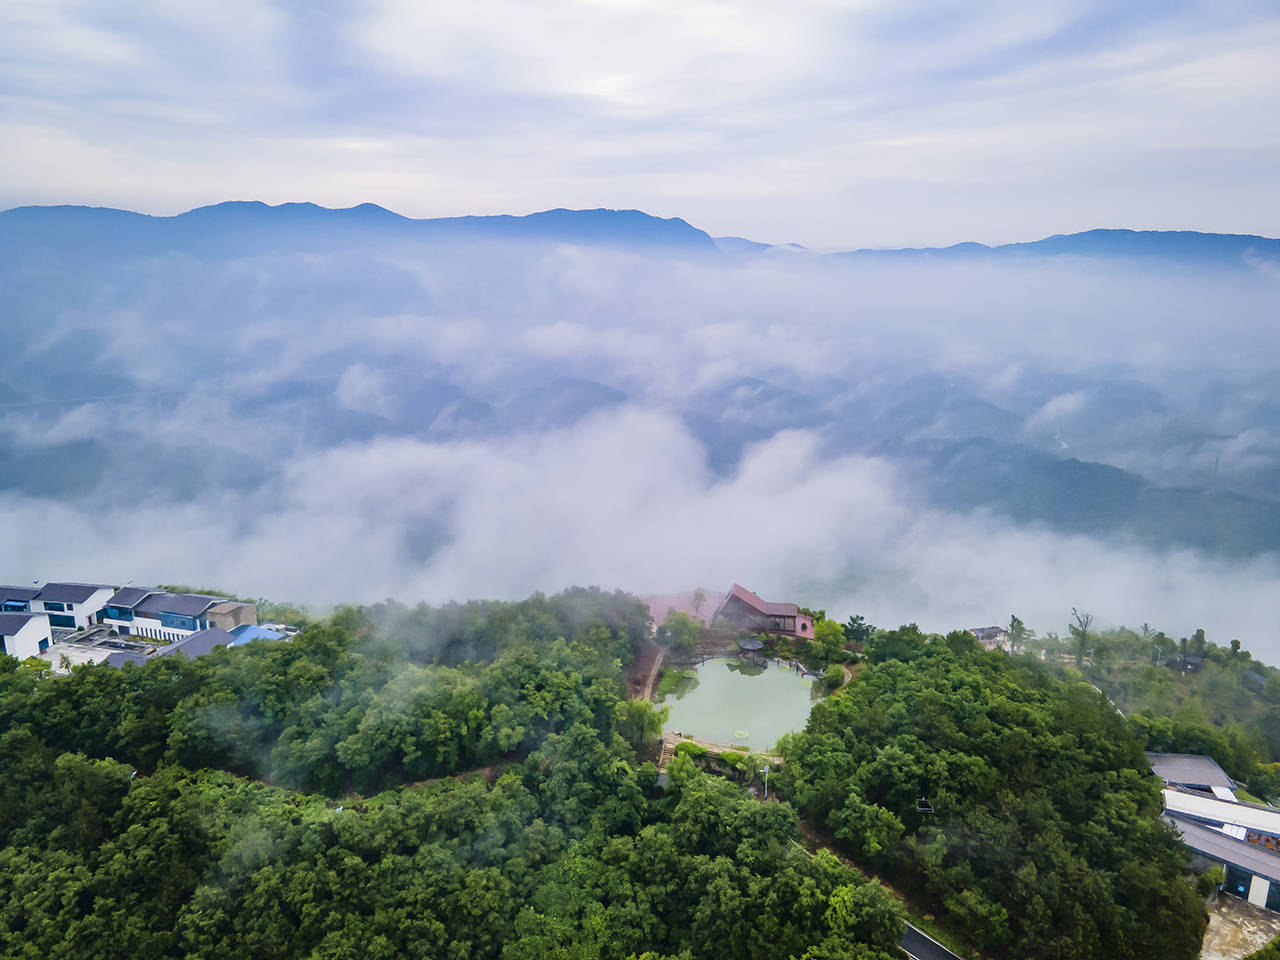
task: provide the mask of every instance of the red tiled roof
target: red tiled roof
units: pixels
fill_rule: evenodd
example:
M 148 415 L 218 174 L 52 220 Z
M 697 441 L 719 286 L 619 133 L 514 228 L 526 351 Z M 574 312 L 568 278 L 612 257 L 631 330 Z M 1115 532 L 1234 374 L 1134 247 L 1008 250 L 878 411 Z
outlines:
M 761 614 L 776 616 L 794 617 L 799 614 L 799 607 L 793 603 L 786 603 L 768 602 L 735 582 L 725 599 L 727 601 L 729 597 L 736 597 L 746 603 Z M 720 611 L 717 607 L 717 616 Z

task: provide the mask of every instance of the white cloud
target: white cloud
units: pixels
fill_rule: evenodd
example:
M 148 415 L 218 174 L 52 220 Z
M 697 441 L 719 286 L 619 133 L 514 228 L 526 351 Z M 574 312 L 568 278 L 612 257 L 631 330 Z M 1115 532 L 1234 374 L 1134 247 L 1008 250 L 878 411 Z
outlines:
M 1271 6 L 1190 4 L 1139 12 L 1083 0 L 1051 6 L 1018 4 L 760 3 L 485 2 L 445 5 L 386 0 L 341 15 L 298 15 L 278 4 L 239 0 L 224 4 L 16 3 L 0 14 L 0 135 L 10 147 L 0 159 L 0 204 L 89 201 L 166 213 L 221 199 L 310 200 L 338 206 L 371 200 L 414 215 L 532 211 L 557 206 L 632 206 L 688 219 L 717 233 L 840 246 L 1021 239 L 1101 225 L 1181 227 L 1267 233 L 1280 213 L 1277 165 L 1264 161 L 1280 147 L 1280 129 L 1259 119 L 1277 114 L 1280 20 Z
M 787 431 L 751 448 L 733 477 L 719 479 L 708 471 L 701 446 L 672 417 L 631 407 L 591 418 L 572 428 L 502 440 L 435 444 L 405 440 L 348 445 L 291 462 L 272 495 L 243 500 L 224 494 L 185 504 L 148 504 L 102 513 L 52 501 L 0 495 L 9 524 L 0 577 L 65 576 L 141 582 L 197 581 L 238 591 L 321 603 L 423 598 L 435 602 L 479 596 L 515 597 L 578 583 L 656 592 L 741 581 L 762 593 L 817 604 L 842 617 L 857 611 L 886 626 L 910 620 L 936 630 L 1006 621 L 1013 611 L 1041 630 L 1062 629 L 1071 606 L 1091 609 L 1105 623 L 1150 623 L 1175 634 L 1205 626 L 1213 638 L 1241 637 L 1260 657 L 1280 658 L 1271 628 L 1280 614 L 1276 558 L 1229 564 L 1185 552 L 1162 553 L 1016 526 L 990 516 L 941 514 L 912 501 L 892 465 L 870 457 L 825 457 L 816 435 Z M 438 552 L 415 560 L 405 554 L 404 532 L 419 523 L 442 519 Z

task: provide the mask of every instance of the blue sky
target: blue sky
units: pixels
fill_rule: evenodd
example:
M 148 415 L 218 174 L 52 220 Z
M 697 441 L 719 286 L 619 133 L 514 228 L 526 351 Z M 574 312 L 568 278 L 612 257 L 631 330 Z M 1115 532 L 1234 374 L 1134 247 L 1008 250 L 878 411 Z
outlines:
M 309 200 L 333 206 L 373 201 L 413 216 L 532 211 L 552 207 L 631 207 L 686 219 L 712 232 L 827 247 L 1016 240 L 1093 227 L 1185 228 L 1280 235 L 1280 8 L 1272 2 L 927 2 L 710 2 L 706 0 L 483 0 L 449 5 L 408 0 L 310 3 L 9 0 L 0 11 L 0 204 L 84 202 L 166 214 L 225 199 Z

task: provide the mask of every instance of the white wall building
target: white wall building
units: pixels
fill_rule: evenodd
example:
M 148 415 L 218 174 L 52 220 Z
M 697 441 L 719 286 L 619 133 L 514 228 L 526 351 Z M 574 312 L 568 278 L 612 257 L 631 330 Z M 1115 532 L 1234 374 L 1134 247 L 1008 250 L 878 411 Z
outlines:
M 1222 864 L 1225 872 L 1223 889 L 1257 906 L 1280 912 L 1280 810 L 1225 799 L 1196 790 L 1169 787 L 1163 791 L 1166 818 L 1176 827 L 1183 841 L 1204 862 Z M 1173 756 L 1175 760 L 1187 761 L 1194 758 Z M 1206 778 L 1193 772 L 1198 781 Z M 1212 790 L 1215 784 L 1206 784 Z
M 227 629 L 245 623 L 256 624 L 256 608 L 252 605 L 215 596 L 194 594 L 173 594 L 149 588 L 125 587 L 108 598 L 97 618 L 97 622 L 115 629 L 119 634 L 161 641 L 176 641 L 198 632 L 215 628 Z
M 51 629 L 48 617 L 42 613 L 0 613 L 0 648 L 4 653 L 19 659 L 36 656 L 48 649 L 51 639 Z
M 114 587 L 100 584 L 68 583 L 48 583 L 43 586 L 31 603 L 31 611 L 48 614 L 50 626 L 72 629 L 83 628 L 93 623 L 96 615 L 116 591 Z

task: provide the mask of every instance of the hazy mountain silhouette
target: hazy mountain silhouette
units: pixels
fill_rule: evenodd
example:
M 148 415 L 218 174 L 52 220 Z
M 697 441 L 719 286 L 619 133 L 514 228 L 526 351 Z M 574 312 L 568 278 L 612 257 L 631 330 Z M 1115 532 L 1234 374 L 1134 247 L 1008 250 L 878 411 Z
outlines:
M 182 252 L 200 255 L 221 254 L 234 249 L 257 253 L 269 250 L 307 250 L 360 245 L 376 240 L 444 242 L 511 242 L 534 241 L 715 252 L 712 237 L 678 218 L 662 219 L 634 210 L 550 210 L 523 216 L 472 216 L 416 220 L 368 203 L 345 209 L 330 209 L 310 203 L 289 203 L 271 206 L 261 202 L 232 201 L 195 209 L 173 217 L 158 217 L 114 209 L 79 206 L 19 207 L 0 213 L 0 251 L 9 256 L 41 247 L 120 256 Z
M 843 258 L 897 258 L 980 259 L 991 258 L 1072 256 L 1120 258 L 1153 258 L 1219 264 L 1248 261 L 1254 259 L 1280 260 L 1280 240 L 1252 235 L 1221 234 L 1190 231 L 1138 231 L 1126 229 L 1095 229 L 1078 233 L 1054 235 L 1041 240 L 989 246 L 974 241 L 938 248 L 863 249 L 833 254 Z
M 820 257 L 797 246 L 711 236 L 678 218 L 660 219 L 635 210 L 552 210 L 530 215 L 413 220 L 372 204 L 334 210 L 307 203 L 228 202 L 169 217 L 78 206 L 24 207 L 0 213 L 0 305 L 14 349 L 0 359 L 0 486 L 33 495 L 199 497 L 214 491 L 257 489 L 295 455 L 390 439 L 491 441 L 558 430 L 646 399 L 645 376 L 618 374 L 619 359 L 642 358 L 654 312 L 582 292 L 583 269 L 565 283 L 542 267 L 541 244 L 565 243 L 638 253 L 738 266 L 760 256 L 797 264 L 797 302 L 817 274 L 806 263 L 861 263 L 864 281 L 887 263 L 941 264 L 1074 257 L 1123 262 L 1122 272 L 1180 275 L 1190 265 L 1235 287 L 1233 267 L 1280 258 L 1280 239 L 1207 233 L 1097 230 L 1008 245 L 859 251 Z M 658 394 L 701 445 L 713 475 L 730 479 L 750 447 L 788 429 L 817 432 L 831 455 L 877 455 L 903 467 L 921 501 L 950 511 L 989 511 L 1022 523 L 1239 556 L 1266 552 L 1279 543 L 1280 413 L 1265 385 L 1183 376 L 1167 390 L 1120 372 L 1035 369 L 998 393 L 958 376 L 884 362 L 871 365 L 867 383 L 780 373 L 753 347 L 704 386 Z M 462 338 L 456 357 L 493 354 L 501 362 L 483 383 L 464 365 L 422 360 L 422 343 Z M 749 320 L 712 311 L 726 356 L 751 345 Z M 774 308 L 781 342 L 805 349 L 803 326 Z M 199 418 L 225 415 L 237 425 L 225 442 Z M 233 443 L 242 424 L 268 438 L 256 444 Z M 853 339 L 847 349 L 875 349 L 874 341 Z M 673 285 L 671 305 L 682 308 L 681 289 Z M 678 330 L 661 342 L 680 350 Z M 428 526 L 418 546 L 435 542 Z
M 109 208 L 78 206 L 26 206 L 0 212 L 0 253 L 11 256 L 47 247 L 117 256 L 177 252 L 218 255 L 233 247 L 255 252 L 277 249 L 313 249 L 364 244 L 376 239 L 448 242 L 555 242 L 630 248 L 663 248 L 741 256 L 807 252 L 798 244 L 766 244 L 739 237 L 714 237 L 679 218 L 658 218 L 637 210 L 549 210 L 522 216 L 502 215 L 412 219 L 371 203 L 338 210 L 310 203 L 286 203 L 272 206 L 259 201 L 231 201 L 198 208 L 173 217 L 158 217 Z M 866 248 L 831 254 L 835 258 L 890 258 L 973 259 L 1062 256 L 1161 259 L 1222 265 L 1257 260 L 1280 260 L 1280 240 L 1258 236 L 1180 231 L 1139 231 L 1124 229 L 1096 229 L 1078 233 L 1054 235 L 1040 240 L 990 246 L 969 241 L 945 247 L 882 249 Z

